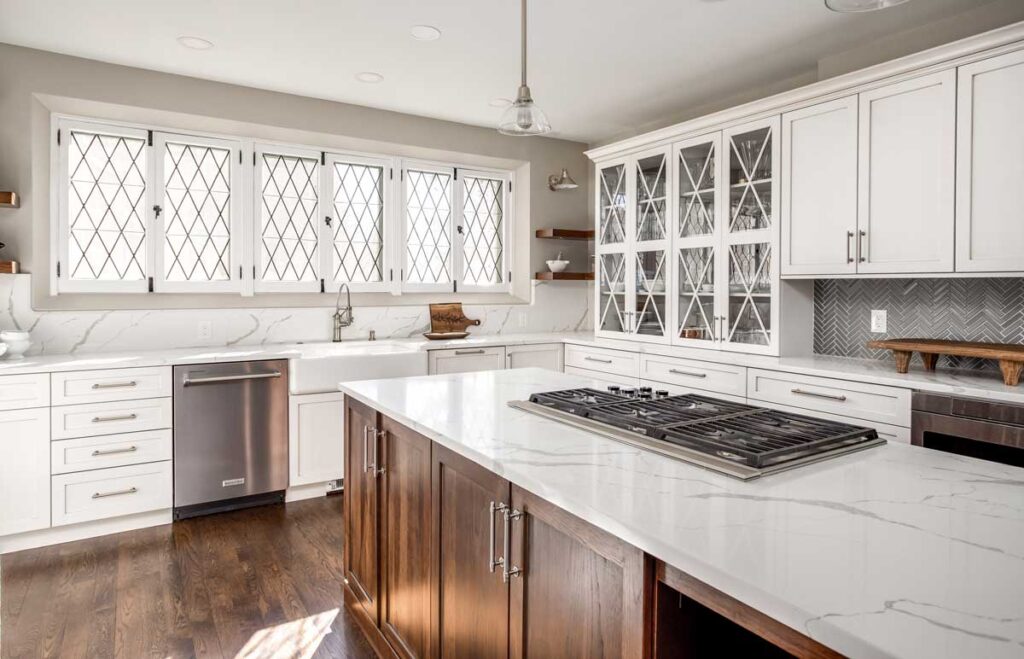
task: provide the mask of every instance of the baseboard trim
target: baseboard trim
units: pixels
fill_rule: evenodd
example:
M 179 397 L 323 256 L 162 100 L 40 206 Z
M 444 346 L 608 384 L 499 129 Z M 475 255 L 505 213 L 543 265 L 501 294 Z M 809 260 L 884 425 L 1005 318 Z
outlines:
M 116 533 L 168 524 L 172 523 L 172 510 L 168 508 L 160 510 L 107 519 L 32 531 L 0 538 L 0 554 L 4 554 L 91 538 Z

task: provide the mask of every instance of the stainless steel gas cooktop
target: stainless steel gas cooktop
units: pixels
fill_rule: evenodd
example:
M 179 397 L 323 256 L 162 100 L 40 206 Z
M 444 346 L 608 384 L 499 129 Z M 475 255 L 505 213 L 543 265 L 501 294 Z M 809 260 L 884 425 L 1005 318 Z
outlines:
M 543 416 L 626 443 L 704 467 L 737 478 L 748 480 L 886 443 L 874 429 L 818 419 L 802 415 L 745 405 L 694 394 L 670 396 L 664 391 L 625 389 L 612 386 L 606 391 L 584 388 L 533 394 L 528 401 L 510 401 L 510 406 Z

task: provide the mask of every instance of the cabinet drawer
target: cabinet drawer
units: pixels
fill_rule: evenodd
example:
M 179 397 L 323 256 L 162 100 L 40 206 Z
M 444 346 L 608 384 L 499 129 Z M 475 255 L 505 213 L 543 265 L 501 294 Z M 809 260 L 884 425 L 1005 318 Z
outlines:
M 52 476 L 52 523 L 53 527 L 168 508 L 172 507 L 172 462 L 166 461 L 148 464 L 120 467 Z
M 170 428 L 161 430 L 62 440 L 50 442 L 51 454 L 51 474 L 59 474 L 167 460 L 172 458 L 172 437 Z
M 748 369 L 747 395 L 753 405 L 759 400 L 809 410 L 813 410 L 897 426 L 910 427 L 911 391 L 906 389 L 812 376 L 807 376 L 755 369 Z
M 170 397 L 132 401 L 86 404 L 51 408 L 51 439 L 55 440 L 168 428 L 172 427 L 172 400 Z
M 668 391 L 671 396 L 689 394 L 694 394 L 742 404 L 746 404 L 747 400 L 745 397 L 704 390 L 694 387 L 651 380 L 641 379 L 638 386 L 645 387 L 651 387 L 654 391 L 663 390 Z
M 41 407 L 50 405 L 49 374 L 28 374 L 26 375 L 14 375 L 0 376 L 0 411 Z
M 617 385 L 623 387 L 629 387 L 636 388 L 639 384 L 638 378 L 621 376 L 604 372 L 578 368 L 567 365 L 563 371 L 567 374 L 591 379 L 611 385 Z
M 608 374 L 614 374 L 634 378 L 639 377 L 639 354 L 624 351 L 591 347 L 585 347 L 568 344 L 565 348 L 565 365 L 573 367 L 599 371 Z
M 709 362 L 651 355 L 642 355 L 640 378 L 691 388 L 741 397 L 746 396 L 746 367 L 727 365 Z
M 504 369 L 506 365 L 506 355 L 504 346 L 483 348 L 465 348 L 438 350 L 429 351 L 428 368 L 430 374 L 450 374 Z
M 832 414 L 815 410 L 810 410 L 763 401 L 751 401 L 752 404 L 782 411 L 843 423 L 875 429 L 879 437 L 888 441 L 908 444 L 911 443 L 911 431 L 909 427 L 896 426 L 878 422 Z
M 53 374 L 51 381 L 52 405 L 62 405 L 132 400 L 151 398 L 168 397 L 172 395 L 171 367 L 154 367 L 85 371 Z

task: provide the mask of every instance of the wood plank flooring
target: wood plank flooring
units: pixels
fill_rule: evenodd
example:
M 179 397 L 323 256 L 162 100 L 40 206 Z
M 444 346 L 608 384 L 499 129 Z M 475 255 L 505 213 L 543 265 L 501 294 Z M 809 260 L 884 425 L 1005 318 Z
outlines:
M 211 658 L 374 657 L 373 651 L 342 603 L 342 497 L 334 496 L 191 519 L 169 525 L 0 556 L 0 657 L 6 659 L 47 657 L 76 658 Z

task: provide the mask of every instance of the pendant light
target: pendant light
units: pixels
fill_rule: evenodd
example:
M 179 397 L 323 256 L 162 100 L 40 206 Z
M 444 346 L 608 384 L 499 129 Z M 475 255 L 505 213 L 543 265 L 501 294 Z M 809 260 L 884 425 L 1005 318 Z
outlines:
M 884 9 L 902 4 L 909 0 L 825 0 L 825 4 L 827 8 L 833 11 L 843 13 L 858 13 L 874 11 Z
M 503 114 L 498 129 L 500 133 L 512 136 L 528 136 L 545 134 L 551 131 L 551 127 L 544 113 L 534 103 L 527 81 L 527 0 L 522 0 L 521 17 L 521 82 L 516 99 Z

